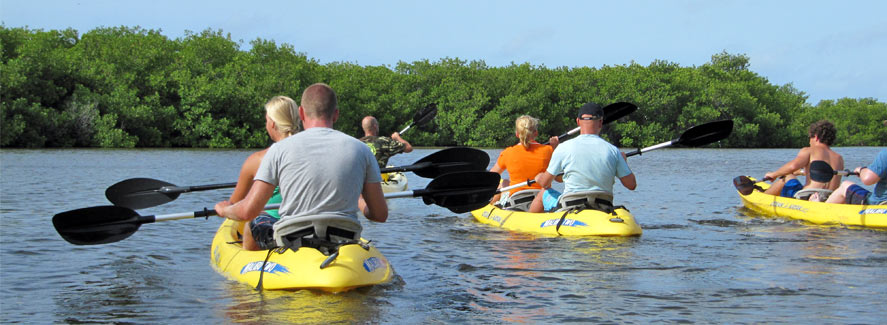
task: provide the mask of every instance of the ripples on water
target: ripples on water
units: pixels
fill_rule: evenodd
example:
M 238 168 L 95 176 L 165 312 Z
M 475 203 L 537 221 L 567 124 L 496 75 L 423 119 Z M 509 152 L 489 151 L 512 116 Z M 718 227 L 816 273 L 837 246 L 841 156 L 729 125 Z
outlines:
M 442 208 L 426 206 L 418 199 L 390 199 L 391 214 L 386 224 L 365 223 L 364 237 L 372 239 L 393 265 L 398 276 L 390 283 L 334 295 L 309 291 L 260 293 L 217 274 L 209 265 L 209 243 L 220 222 L 218 218 L 182 220 L 143 225 L 135 235 L 120 242 L 96 246 L 73 246 L 63 241 L 52 228 L 51 216 L 62 211 L 105 204 L 104 189 L 115 182 L 132 177 L 151 177 L 183 186 L 232 182 L 249 151 L 173 150 L 3 150 L 0 246 L 0 311 L 5 322 L 221 323 L 334 323 L 567 322 L 644 323 L 656 322 L 881 323 L 887 315 L 883 309 L 887 294 L 883 273 L 887 270 L 887 231 L 813 226 L 790 220 L 761 217 L 744 210 L 732 185 L 732 178 L 741 174 L 760 176 L 794 156 L 797 150 L 771 150 L 665 149 L 629 159 L 640 185 L 633 193 L 617 186 L 616 201 L 629 207 L 645 230 L 640 238 L 555 238 L 508 232 L 478 224 L 468 214 L 456 215 Z M 195 211 L 228 197 L 227 191 L 185 193 L 168 205 L 138 211 L 143 215 Z M 849 166 L 866 165 L 880 148 L 838 148 Z M 398 166 L 412 163 L 434 150 L 424 149 L 391 158 Z M 429 181 L 409 175 L 410 188 L 423 188 Z M 489 149 L 493 161 L 500 151 Z

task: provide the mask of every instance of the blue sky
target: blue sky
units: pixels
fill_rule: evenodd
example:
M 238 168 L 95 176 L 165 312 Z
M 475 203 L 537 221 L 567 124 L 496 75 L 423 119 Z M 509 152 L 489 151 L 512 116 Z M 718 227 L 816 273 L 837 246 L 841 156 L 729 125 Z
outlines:
M 364 65 L 395 65 L 398 61 L 437 60 L 445 57 L 484 61 L 491 66 L 504 66 L 513 62 L 554 67 L 598 67 L 628 64 L 633 61 L 645 65 L 656 59 L 675 62 L 683 66 L 698 66 L 709 62 L 712 55 L 723 51 L 750 56 L 751 69 L 778 86 L 789 83 L 809 96 L 808 102 L 815 104 L 822 99 L 873 97 L 883 102 L 887 98 L 887 1 L 588 1 L 311 1 L 177 1 L 0 0 L 0 19 L 6 27 L 26 27 L 43 30 L 73 28 L 83 33 L 97 27 L 134 26 L 159 30 L 170 38 L 182 37 L 185 31 L 222 30 L 248 47 L 249 41 L 260 38 L 293 45 L 295 49 L 320 62 L 346 61 Z

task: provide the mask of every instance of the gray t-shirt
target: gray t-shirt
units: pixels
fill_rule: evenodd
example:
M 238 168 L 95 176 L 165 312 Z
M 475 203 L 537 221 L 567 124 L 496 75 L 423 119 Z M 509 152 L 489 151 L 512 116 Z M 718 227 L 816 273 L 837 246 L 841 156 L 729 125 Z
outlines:
M 381 183 L 381 176 L 375 157 L 367 146 L 360 141 L 343 133 L 330 128 L 314 127 L 301 132 L 273 144 L 264 157 L 254 179 L 281 187 L 282 202 L 279 211 L 282 220 L 306 216 L 345 216 L 357 219 L 359 196 L 362 192 L 364 183 Z

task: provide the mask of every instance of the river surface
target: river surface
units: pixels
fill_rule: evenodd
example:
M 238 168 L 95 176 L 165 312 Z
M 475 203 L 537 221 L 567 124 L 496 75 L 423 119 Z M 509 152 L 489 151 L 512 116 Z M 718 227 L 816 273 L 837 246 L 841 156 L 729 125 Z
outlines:
M 235 182 L 240 165 L 251 150 L 0 150 L 0 319 L 5 323 L 500 323 L 512 322 L 547 323 L 577 322 L 610 323 L 883 323 L 887 317 L 887 231 L 815 226 L 796 221 L 748 216 L 731 182 L 738 175 L 760 176 L 794 157 L 797 149 L 661 149 L 628 159 L 640 185 L 633 193 L 616 184 L 616 203 L 628 206 L 644 229 L 641 238 L 584 238 L 540 237 L 492 228 L 474 221 L 470 214 L 457 214 L 414 198 L 389 199 L 389 222 L 380 224 L 363 220 L 365 238 L 372 239 L 394 267 L 397 277 L 391 283 L 335 294 L 306 291 L 261 293 L 221 276 L 210 265 L 210 242 L 222 219 L 186 219 L 143 225 L 132 237 L 116 243 L 80 247 L 65 242 L 55 231 L 50 220 L 57 212 L 108 204 L 103 193 L 110 184 L 132 177 L 149 177 L 184 186 Z M 143 215 L 188 212 L 210 207 L 230 194 L 230 190 L 185 193 L 169 204 L 138 211 Z M 847 168 L 869 164 L 880 147 L 836 148 L 845 158 Z M 436 150 L 420 149 L 391 158 L 391 165 L 409 165 Z M 410 188 L 423 188 L 429 181 L 408 173 Z M 494 161 L 501 150 L 486 150 Z

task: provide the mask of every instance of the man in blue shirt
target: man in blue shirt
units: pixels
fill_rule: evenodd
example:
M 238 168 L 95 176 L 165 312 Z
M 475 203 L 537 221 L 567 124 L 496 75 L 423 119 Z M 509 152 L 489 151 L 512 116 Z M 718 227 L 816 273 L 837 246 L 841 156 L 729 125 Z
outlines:
M 876 205 L 887 200 L 887 149 L 882 149 L 871 164 L 867 167 L 858 167 L 853 170 L 859 174 L 859 177 L 863 184 L 868 185 L 876 184 L 873 193 L 850 181 L 843 182 L 840 187 L 833 192 L 826 202 L 831 203 L 861 204 L 866 205 Z
M 531 205 L 530 212 L 538 212 L 552 210 L 556 205 L 560 193 L 550 188 L 553 180 L 563 181 L 565 185 L 565 193 L 585 191 L 604 191 L 612 194 L 615 177 L 619 179 L 623 186 L 630 190 L 634 190 L 637 186 L 635 176 L 627 165 L 625 155 L 616 147 L 604 140 L 599 135 L 603 126 L 603 110 L 601 106 L 595 103 L 588 103 L 580 107 L 576 121 L 580 128 L 580 135 L 575 139 L 561 143 L 554 151 L 550 162 L 546 171 L 537 175 L 535 181 L 546 190 L 542 196 L 538 196 Z

